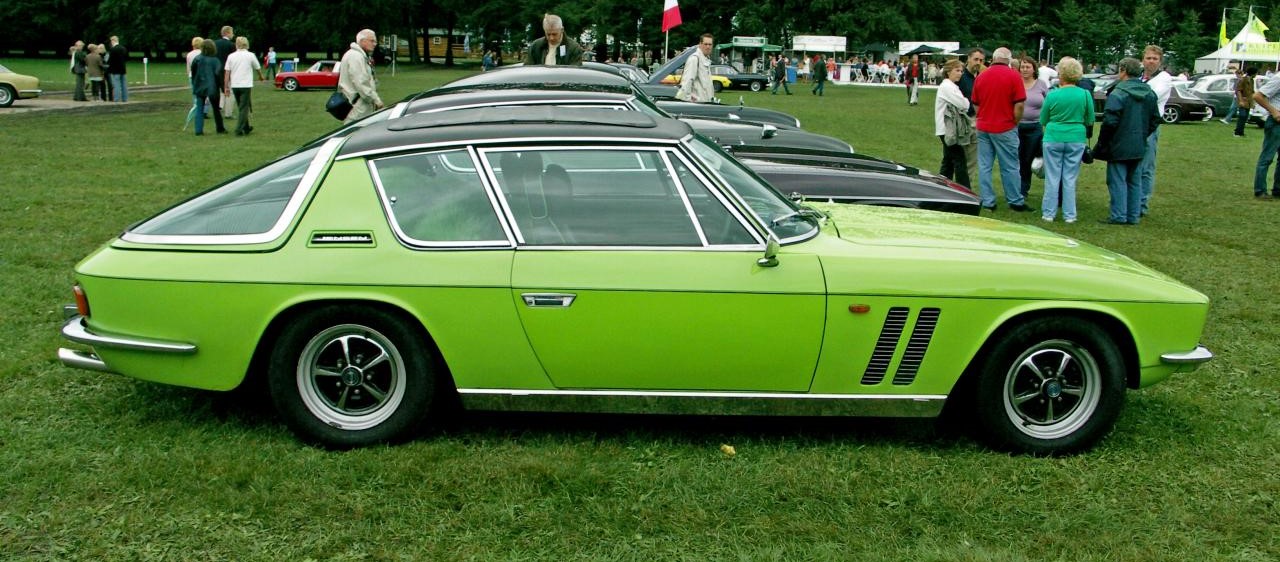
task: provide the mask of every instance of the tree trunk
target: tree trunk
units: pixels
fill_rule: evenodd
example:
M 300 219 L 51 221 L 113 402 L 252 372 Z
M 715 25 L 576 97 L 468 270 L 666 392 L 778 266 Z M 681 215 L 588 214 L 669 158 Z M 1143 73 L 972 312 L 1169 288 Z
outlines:
M 451 69 L 454 65 L 453 48 L 452 50 L 454 29 L 456 17 L 450 12 L 446 17 L 447 27 L 446 27 L 445 50 L 445 66 Z

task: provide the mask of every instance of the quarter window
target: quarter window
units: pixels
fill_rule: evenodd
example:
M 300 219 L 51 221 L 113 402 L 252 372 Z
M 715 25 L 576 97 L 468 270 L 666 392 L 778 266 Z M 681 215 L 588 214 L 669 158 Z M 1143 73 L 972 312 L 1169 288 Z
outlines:
M 463 150 L 388 157 L 374 161 L 373 166 L 384 203 L 397 234 L 411 242 L 429 245 L 435 243 L 508 243 L 491 201 L 468 153 Z

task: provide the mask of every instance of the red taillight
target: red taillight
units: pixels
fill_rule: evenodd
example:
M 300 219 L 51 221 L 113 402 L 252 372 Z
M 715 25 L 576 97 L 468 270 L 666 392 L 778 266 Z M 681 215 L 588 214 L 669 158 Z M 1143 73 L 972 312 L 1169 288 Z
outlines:
M 73 285 L 73 291 L 78 314 L 87 318 L 90 314 L 89 305 L 86 294 L 80 285 Z

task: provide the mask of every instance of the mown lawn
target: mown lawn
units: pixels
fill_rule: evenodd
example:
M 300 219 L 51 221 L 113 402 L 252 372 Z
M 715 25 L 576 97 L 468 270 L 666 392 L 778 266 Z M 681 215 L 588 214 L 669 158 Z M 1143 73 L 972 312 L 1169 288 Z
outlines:
M 301 446 L 258 395 L 199 392 L 65 368 L 54 359 L 74 264 L 128 225 L 215 183 L 270 160 L 338 125 L 321 110 L 326 92 L 285 93 L 258 87 L 254 135 L 194 137 L 180 130 L 190 96 L 181 91 L 133 94 L 131 104 L 91 104 L 70 111 L 0 115 L 0 334 L 0 543 L 6 560 L 1219 560 L 1280 560 L 1280 358 L 1279 201 L 1253 201 L 1250 182 L 1261 134 L 1252 128 L 1243 142 L 1218 122 L 1171 125 L 1163 133 L 1157 194 L 1151 216 L 1135 229 L 1101 226 L 1107 204 L 1102 164 L 1086 167 L 1081 182 L 1081 222 L 1046 226 L 1137 258 L 1211 295 L 1213 305 L 1204 341 L 1219 357 L 1200 371 L 1130 394 L 1115 432 L 1091 452 L 1068 458 L 1046 459 L 1001 455 L 925 422 L 610 416 L 470 415 L 405 445 L 337 453 Z M 932 132 L 932 92 L 910 108 L 901 89 L 830 87 L 820 100 L 798 87 L 794 96 L 742 93 L 746 102 L 799 115 L 807 129 L 844 138 L 859 151 L 934 168 L 941 152 Z M 414 70 L 383 77 L 382 91 L 388 101 L 464 74 Z M 1041 224 L 1037 216 L 1001 211 L 997 218 Z M 721 453 L 721 444 L 734 445 L 736 457 Z

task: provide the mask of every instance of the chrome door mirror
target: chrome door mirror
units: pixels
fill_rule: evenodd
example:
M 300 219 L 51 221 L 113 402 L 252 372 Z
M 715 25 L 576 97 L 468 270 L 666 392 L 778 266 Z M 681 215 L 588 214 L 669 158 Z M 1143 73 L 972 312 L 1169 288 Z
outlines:
M 771 233 L 768 237 L 764 254 L 762 257 L 757 260 L 757 265 L 761 267 L 774 267 L 778 265 L 779 261 L 776 257 L 780 246 L 778 240 L 775 235 Z
M 778 130 L 776 126 L 769 124 L 763 124 L 762 126 L 761 139 L 768 139 L 772 138 L 776 135 Z

